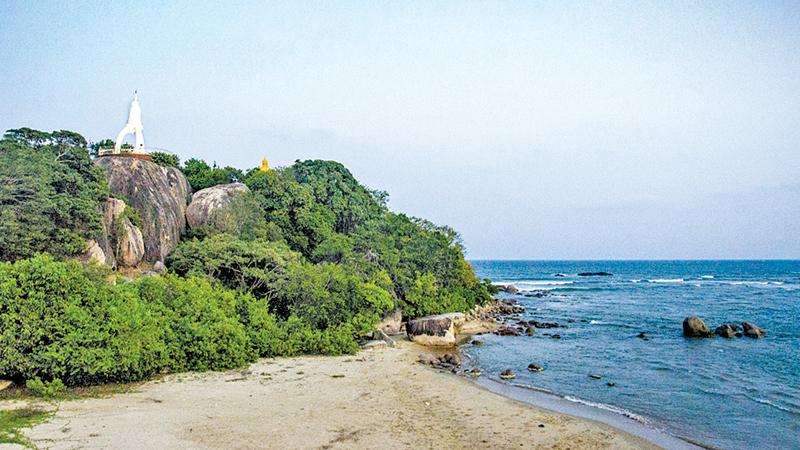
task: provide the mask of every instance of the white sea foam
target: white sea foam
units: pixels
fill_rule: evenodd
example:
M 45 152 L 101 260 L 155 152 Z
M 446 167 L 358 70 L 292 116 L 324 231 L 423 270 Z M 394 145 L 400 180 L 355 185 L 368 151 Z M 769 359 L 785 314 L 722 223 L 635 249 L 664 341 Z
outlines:
M 678 278 L 674 279 L 652 279 L 648 280 L 648 282 L 653 283 L 681 283 L 685 282 L 683 278 Z
M 607 323 L 602 321 L 596 320 L 592 320 L 589 323 L 592 325 L 601 324 L 605 324 Z
M 713 279 L 716 277 L 713 275 L 704 275 L 699 278 L 703 279 Z
M 642 281 L 641 279 L 630 279 L 632 280 L 628 280 L 633 283 L 638 283 Z
M 593 402 L 567 395 L 562 398 L 572 402 L 582 404 L 596 408 L 605 410 L 622 415 L 643 424 L 647 424 L 650 422 L 644 417 L 622 408 L 602 403 Z

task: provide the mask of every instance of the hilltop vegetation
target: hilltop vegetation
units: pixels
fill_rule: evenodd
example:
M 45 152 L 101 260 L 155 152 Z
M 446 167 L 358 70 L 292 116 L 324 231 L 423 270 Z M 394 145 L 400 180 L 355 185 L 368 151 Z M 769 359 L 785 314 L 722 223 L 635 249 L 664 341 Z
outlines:
M 61 381 L 68 385 L 139 380 L 164 371 L 222 369 L 240 366 L 260 356 L 296 355 L 302 353 L 338 354 L 356 352 L 358 340 L 371 331 L 384 313 L 398 307 L 408 317 L 468 309 L 490 298 L 490 285 L 477 279 L 466 260 L 456 231 L 387 210 L 386 193 L 365 188 L 339 163 L 328 161 L 297 161 L 292 166 L 267 172 L 210 166 L 202 160 L 190 159 L 181 168 L 194 190 L 240 180 L 251 190 L 237 198 L 231 207 L 233 218 L 227 227 L 190 232 L 167 259 L 168 274 L 125 281 L 106 268 L 83 265 L 68 258 L 80 253 L 99 225 L 100 202 L 109 195 L 102 172 L 91 162 L 85 139 L 74 133 L 65 136 L 12 129 L 0 143 L 0 230 L 11 230 L 0 235 L 0 265 L 0 379 Z M 161 164 L 177 165 L 177 159 L 158 157 Z

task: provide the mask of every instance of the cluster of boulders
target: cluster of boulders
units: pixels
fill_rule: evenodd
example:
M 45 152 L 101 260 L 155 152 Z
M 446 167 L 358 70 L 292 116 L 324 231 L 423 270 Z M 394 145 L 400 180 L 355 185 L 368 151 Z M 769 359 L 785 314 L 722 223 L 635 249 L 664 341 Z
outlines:
M 515 286 L 512 284 L 496 284 L 495 286 L 497 287 L 499 291 L 514 294 L 520 293 L 520 289 Z
M 708 338 L 718 336 L 727 338 L 740 337 L 761 338 L 766 337 L 766 331 L 759 327 L 749 322 L 743 322 L 740 326 L 733 323 L 728 323 L 720 325 L 712 332 L 702 319 L 696 316 L 690 316 L 683 320 L 683 335 L 687 337 Z
M 448 352 L 440 355 L 428 354 L 420 354 L 417 361 L 422 364 L 431 366 L 438 369 L 456 371 L 461 365 L 461 360 L 459 354 L 454 352 Z
M 188 181 L 178 168 L 166 167 L 142 159 L 125 157 L 101 157 L 94 161 L 105 172 L 111 194 L 116 198 L 108 198 L 103 206 L 103 233 L 87 242 L 87 250 L 83 258 L 113 267 L 137 267 L 144 263 L 162 266 L 166 257 L 175 247 L 188 226 L 199 231 L 227 231 L 231 228 L 237 226 L 231 206 L 235 198 L 249 191 L 245 185 L 238 183 L 215 186 L 192 193 Z M 138 223 L 133 222 L 134 215 L 142 220 Z
M 502 336 L 519 336 L 525 334 L 530 336 L 535 334 L 537 329 L 566 328 L 566 325 L 562 325 L 556 322 L 542 322 L 534 320 L 520 320 L 513 324 L 505 324 L 494 331 L 494 334 Z M 559 339 L 561 337 L 557 335 L 552 336 L 558 336 Z

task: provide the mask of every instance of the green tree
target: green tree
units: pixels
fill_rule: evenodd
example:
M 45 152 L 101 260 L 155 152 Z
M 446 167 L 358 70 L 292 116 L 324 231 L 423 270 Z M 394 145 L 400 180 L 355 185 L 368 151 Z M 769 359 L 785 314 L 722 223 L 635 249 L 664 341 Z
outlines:
M 159 152 L 155 151 L 150 153 L 153 162 L 159 165 L 166 167 L 172 167 L 179 168 L 179 157 L 176 155 L 164 152 Z
M 27 129 L 23 136 L 15 130 L 10 130 L 0 142 L 0 260 L 12 260 L 28 257 L 45 250 L 58 258 L 77 254 L 85 251 L 85 240 L 102 232 L 100 202 L 109 196 L 108 187 L 101 169 L 94 165 L 89 157 L 87 149 L 76 144 L 86 143 L 77 133 L 60 131 L 45 140 L 40 139 L 42 132 Z

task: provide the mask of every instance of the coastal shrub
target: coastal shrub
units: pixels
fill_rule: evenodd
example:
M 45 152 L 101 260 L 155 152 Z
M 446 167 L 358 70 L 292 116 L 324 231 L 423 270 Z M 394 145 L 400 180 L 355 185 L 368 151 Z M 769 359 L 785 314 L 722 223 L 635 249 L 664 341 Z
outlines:
M 164 364 L 165 348 L 161 338 L 161 319 L 140 301 L 131 288 L 112 286 L 105 281 L 103 272 L 97 272 L 76 262 L 57 262 L 45 254 L 26 260 L 0 264 L 0 376 L 18 380 L 40 379 L 51 380 L 58 378 L 68 385 L 89 384 L 106 381 L 129 381 L 141 379 L 156 372 Z
M 192 158 L 185 162 L 181 169 L 193 190 L 196 191 L 216 185 L 225 184 L 240 181 L 244 178 L 243 173 L 238 169 L 231 167 L 227 167 L 219 168 L 215 163 L 210 166 L 204 161 Z
M 162 277 L 146 277 L 136 283 L 141 298 L 163 317 L 162 335 L 167 353 L 166 367 L 171 371 L 194 370 L 217 370 L 235 368 L 253 360 L 258 356 L 252 352 L 248 336 L 236 310 L 238 293 L 212 285 L 210 281 L 201 277 L 183 278 L 173 275 Z
M 34 395 L 46 398 L 56 398 L 65 388 L 64 383 L 58 378 L 48 381 L 42 381 L 39 377 L 26 381 L 26 388 Z
M 46 251 L 57 257 L 66 257 L 82 253 L 86 247 L 86 239 L 99 235 L 102 231 L 100 202 L 108 196 L 108 187 L 102 172 L 90 159 L 85 139 L 77 133 L 62 130 L 49 133 L 27 129 L 7 130 L 0 144 L 0 261 L 10 261 L 30 257 L 36 253 Z
M 298 253 L 291 251 L 283 242 L 255 241 L 244 240 L 228 234 L 219 234 L 202 239 L 183 240 L 167 259 L 167 266 L 177 274 L 182 276 L 201 275 L 217 280 L 227 287 L 250 293 L 258 297 L 267 297 L 285 284 L 290 266 L 300 264 L 302 257 Z

